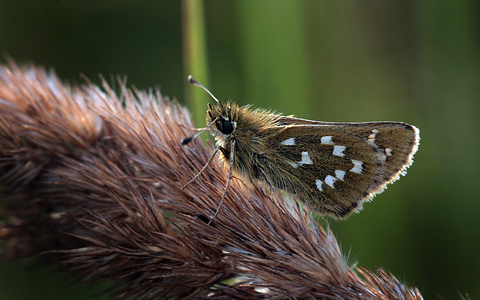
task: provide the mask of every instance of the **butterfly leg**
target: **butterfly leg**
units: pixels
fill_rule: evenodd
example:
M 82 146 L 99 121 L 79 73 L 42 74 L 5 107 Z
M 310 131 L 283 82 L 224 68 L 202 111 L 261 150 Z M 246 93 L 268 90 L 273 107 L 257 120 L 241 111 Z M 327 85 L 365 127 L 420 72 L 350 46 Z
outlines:
M 216 212 L 213 217 L 208 224 L 208 225 L 213 222 L 213 221 L 216 217 L 217 216 L 224 201 L 230 184 L 230 182 L 233 176 L 233 168 L 234 158 L 235 144 L 235 140 L 232 140 L 231 143 L 230 160 L 229 173 L 227 181 L 222 198 Z
M 196 179 L 207 167 L 213 160 L 213 159 L 218 151 L 219 151 L 219 147 L 217 147 L 207 162 L 201 170 L 188 182 L 183 186 L 182 185 L 182 190 Z

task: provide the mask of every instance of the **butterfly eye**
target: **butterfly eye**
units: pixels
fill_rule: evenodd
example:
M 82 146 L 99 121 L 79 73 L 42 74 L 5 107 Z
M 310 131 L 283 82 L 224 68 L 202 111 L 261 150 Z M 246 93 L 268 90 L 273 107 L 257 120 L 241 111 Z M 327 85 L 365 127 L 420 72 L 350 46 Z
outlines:
M 234 130 L 234 127 L 231 121 L 227 120 L 226 120 L 222 118 L 223 119 L 221 119 L 217 121 L 217 127 L 223 134 L 227 135 L 231 134 Z

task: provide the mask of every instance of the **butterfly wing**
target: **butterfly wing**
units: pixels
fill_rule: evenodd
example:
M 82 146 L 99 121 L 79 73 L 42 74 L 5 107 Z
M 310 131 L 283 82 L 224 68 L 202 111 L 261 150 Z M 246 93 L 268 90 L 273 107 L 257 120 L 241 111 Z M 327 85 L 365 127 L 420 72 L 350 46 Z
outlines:
M 418 130 L 414 127 L 403 123 L 387 122 L 353 123 L 331 123 L 311 121 L 289 117 L 282 117 L 281 124 L 265 134 L 270 153 L 265 156 L 271 158 L 271 162 L 262 161 L 259 166 L 263 175 L 270 184 L 277 188 L 293 194 L 313 210 L 341 218 L 360 208 L 363 201 L 371 199 L 375 194 L 381 192 L 387 184 L 397 179 L 400 174 L 411 164 L 411 160 L 418 144 Z
M 291 125 L 302 125 L 327 127 L 332 126 L 344 129 L 346 131 L 357 135 L 363 137 L 366 141 L 374 144 L 386 155 L 384 180 L 389 182 L 394 181 L 413 163 L 413 156 L 417 151 L 420 139 L 419 129 L 414 126 L 400 122 L 360 122 L 356 123 L 312 121 L 288 116 L 279 118 L 280 127 Z

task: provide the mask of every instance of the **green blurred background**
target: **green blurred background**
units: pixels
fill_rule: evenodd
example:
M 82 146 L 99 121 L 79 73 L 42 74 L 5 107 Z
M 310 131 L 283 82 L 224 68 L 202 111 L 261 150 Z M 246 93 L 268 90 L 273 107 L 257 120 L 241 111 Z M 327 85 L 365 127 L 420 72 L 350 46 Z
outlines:
M 480 2 L 473 0 L 443 1 L 434 0 L 402 1 L 367 0 L 361 1 L 306 0 L 302 1 L 204 1 L 207 64 L 209 75 L 203 82 L 220 99 L 229 98 L 305 118 L 328 121 L 402 121 L 416 125 L 421 131 L 421 145 L 408 175 L 366 205 L 361 213 L 341 222 L 331 221 L 332 227 L 350 261 L 373 268 L 385 267 L 401 280 L 416 285 L 426 298 L 458 299 L 457 289 L 475 299 L 480 298 L 480 168 Z M 96 82 L 100 72 L 112 83 L 114 74 L 126 75 L 129 83 L 141 89 L 159 86 L 163 94 L 173 97 L 193 108 L 186 96 L 186 68 L 182 46 L 182 3 L 178 1 L 131 1 L 1 0 L 0 5 L 0 54 L 2 63 L 9 56 L 20 62 L 31 62 L 53 68 L 64 81 L 82 84 L 81 72 Z M 57 273 L 46 267 L 29 269 L 30 265 L 16 261 L 0 264 L 0 299 L 92 299 L 99 288 L 70 282 L 68 273 Z M 204 126 L 204 113 L 194 112 L 198 126 Z M 94 299 L 110 299 L 103 296 Z

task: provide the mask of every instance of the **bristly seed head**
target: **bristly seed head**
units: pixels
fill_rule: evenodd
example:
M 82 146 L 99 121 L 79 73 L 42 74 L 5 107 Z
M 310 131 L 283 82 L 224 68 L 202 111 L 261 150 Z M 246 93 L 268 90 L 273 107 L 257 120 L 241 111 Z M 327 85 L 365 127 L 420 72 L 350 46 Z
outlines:
M 215 159 L 199 179 L 182 190 L 181 185 L 192 177 L 192 170 L 200 169 L 213 150 L 199 141 L 184 139 L 195 146 L 191 148 L 181 147 L 177 140 L 188 132 L 180 124 L 193 127 L 189 111 L 157 95 L 141 91 L 131 92 L 121 81 L 122 102 L 104 80 L 103 89 L 90 84 L 81 88 L 65 87 L 55 75 L 34 67 L 19 67 L 12 62 L 9 66 L 0 66 L 0 131 L 2 142 L 0 153 L 0 190 L 3 196 L 1 203 L 7 218 L 0 225 L 3 257 L 18 257 L 43 253 L 40 257 L 70 268 L 85 280 L 108 280 L 116 287 L 115 295 L 119 298 L 151 299 L 192 297 L 218 299 L 241 295 L 245 298 L 311 298 L 364 299 L 366 294 L 370 299 L 422 299 L 418 290 L 404 285 L 389 273 L 381 270 L 374 273 L 363 267 L 360 278 L 347 264 L 328 225 L 320 227 L 294 203 L 282 207 L 281 201 L 287 201 L 283 195 L 276 199 L 257 186 L 247 186 L 234 179 L 225 201 L 229 208 L 220 211 L 217 220 L 211 226 L 207 224 L 223 193 L 227 175 Z M 230 278 L 243 278 L 228 285 L 221 283 Z M 255 285 L 269 287 L 268 291 L 256 289 Z

